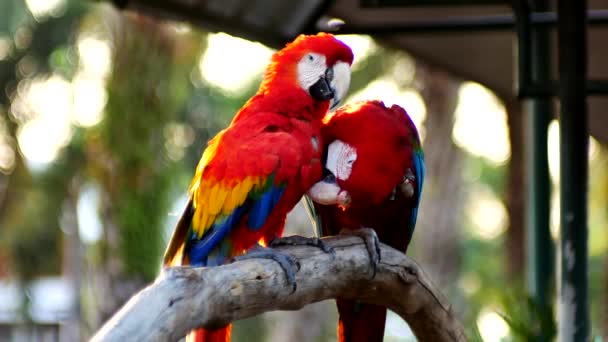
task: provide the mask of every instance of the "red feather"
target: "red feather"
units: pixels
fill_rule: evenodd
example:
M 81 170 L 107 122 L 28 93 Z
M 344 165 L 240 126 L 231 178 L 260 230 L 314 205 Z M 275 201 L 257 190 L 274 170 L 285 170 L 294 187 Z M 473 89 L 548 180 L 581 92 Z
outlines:
M 327 144 L 337 139 L 355 148 L 357 158 L 353 164 L 351 174 L 346 180 L 336 179 L 340 189 L 349 192 L 352 203 L 346 208 L 316 204 L 314 209 L 321 223 L 323 235 L 337 235 L 342 228 L 350 229 L 373 228 L 382 242 L 402 251 L 406 251 L 412 235 L 412 217 L 416 215 L 420 194 L 407 195 L 398 189 L 408 169 L 415 173 L 416 151 L 420 149 L 420 143 L 416 129 L 404 110 L 400 106 L 385 107 L 383 103 L 378 101 L 370 101 L 342 107 L 334 114 L 326 118 L 323 130 L 323 139 Z M 340 342 L 383 341 L 386 308 L 338 298 L 337 303 L 340 316 L 338 335 Z M 414 182 L 422 182 L 421 178 Z
M 365 304 L 350 300 L 338 299 L 336 301 L 339 313 L 338 334 L 338 341 L 343 342 L 379 342 L 383 341 L 386 316 L 387 312 L 385 307 L 369 304 Z
M 225 327 L 216 330 L 212 330 L 198 329 L 191 332 L 186 338 L 186 342 L 229 342 L 231 335 L 231 323 Z

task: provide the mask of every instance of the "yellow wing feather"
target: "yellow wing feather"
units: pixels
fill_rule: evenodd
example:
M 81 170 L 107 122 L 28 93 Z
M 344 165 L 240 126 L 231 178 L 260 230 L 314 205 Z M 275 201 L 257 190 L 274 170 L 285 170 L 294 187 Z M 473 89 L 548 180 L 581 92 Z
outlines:
M 227 191 L 223 191 L 220 189 L 220 185 L 221 184 L 217 183 L 213 185 L 212 184 L 208 194 L 208 198 L 207 207 L 210 215 L 218 215 L 222 208 L 225 198 Z
M 246 177 L 231 187 L 226 184 L 221 180 L 213 179 L 204 179 L 198 182 L 194 182 L 191 191 L 195 210 L 193 218 L 193 228 L 199 238 L 208 230 L 217 219 L 227 216 L 231 213 L 238 207 L 243 204 L 252 190 L 263 185 L 263 181 L 261 177 Z

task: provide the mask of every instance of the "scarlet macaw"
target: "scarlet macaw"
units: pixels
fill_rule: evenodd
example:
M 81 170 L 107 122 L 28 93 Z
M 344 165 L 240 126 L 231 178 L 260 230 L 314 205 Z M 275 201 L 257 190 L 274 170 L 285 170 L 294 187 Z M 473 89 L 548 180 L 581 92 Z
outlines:
M 377 239 L 405 253 L 413 234 L 424 181 L 425 166 L 421 144 L 416 127 L 403 108 L 396 105 L 388 108 L 380 101 L 368 101 L 345 106 L 326 118 L 322 132 L 324 141 L 329 143 L 326 153 L 326 177 L 311 188 L 307 195 L 317 203 L 305 202 L 321 235 L 334 235 L 345 229 L 347 233 L 360 236 L 364 239 L 373 262 L 374 270 L 380 257 Z M 367 342 L 382 341 L 387 308 L 350 300 L 336 299 L 339 313 L 338 340 L 344 342 L 363 341 Z M 368 226 L 374 230 L 361 229 Z
M 190 199 L 174 231 L 164 256 L 164 266 L 179 265 L 212 266 L 224 264 L 260 242 L 265 243 L 281 236 L 286 216 L 304 194 L 322 175 L 322 143 L 320 131 L 323 118 L 330 106 L 335 107 L 345 95 L 350 81 L 350 68 L 353 58 L 352 50 L 329 33 L 311 36 L 302 35 L 272 56 L 259 90 L 238 112 L 229 126 L 210 140 L 199 163 L 189 189 Z M 230 325 L 216 330 L 197 329 L 188 338 L 197 341 L 228 341 L 230 337 Z M 278 260 L 284 268 L 289 282 L 293 282 L 294 272 L 285 266 L 285 256 L 268 249 L 258 250 L 252 255 Z M 287 256 L 288 265 L 294 261 Z

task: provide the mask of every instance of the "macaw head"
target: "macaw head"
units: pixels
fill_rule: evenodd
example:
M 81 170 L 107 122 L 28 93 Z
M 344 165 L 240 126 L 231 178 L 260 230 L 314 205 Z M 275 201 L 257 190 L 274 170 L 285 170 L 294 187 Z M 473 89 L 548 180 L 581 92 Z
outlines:
M 325 170 L 326 177 L 309 191 L 309 196 L 320 204 L 337 204 L 344 207 L 357 203 L 362 205 L 379 204 L 394 194 L 395 189 L 414 192 L 413 185 L 408 183 L 407 169 L 412 158 L 415 141 L 418 141 L 417 132 L 403 108 L 396 105 L 388 108 L 380 101 L 367 101 L 341 107 L 334 113 L 327 116 L 323 130 L 323 139 L 328 142 L 326 155 Z M 405 196 L 413 196 L 410 192 Z
M 281 50 L 274 54 L 265 74 L 260 90 L 262 92 L 267 92 L 275 89 L 282 92 L 286 92 L 291 88 L 297 88 L 307 93 L 313 100 L 323 102 L 328 101 L 331 108 L 335 108 L 346 95 L 350 82 L 350 66 L 353 60 L 353 54 L 350 48 L 330 34 L 320 33 L 316 35 L 301 35 Z

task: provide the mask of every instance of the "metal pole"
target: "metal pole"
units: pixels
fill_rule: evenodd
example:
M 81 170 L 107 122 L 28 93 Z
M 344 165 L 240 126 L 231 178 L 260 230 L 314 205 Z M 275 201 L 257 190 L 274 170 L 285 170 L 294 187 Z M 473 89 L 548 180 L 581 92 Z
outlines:
M 551 192 L 547 150 L 548 140 L 548 128 L 552 115 L 552 107 L 551 98 L 532 98 L 529 103 L 530 113 L 527 118 L 530 132 L 528 148 L 528 216 L 527 235 L 528 275 L 527 279 L 529 291 L 541 313 L 552 317 L 552 299 L 554 279 L 554 247 L 550 231 L 550 196 Z M 530 68 L 532 81 L 536 83 L 546 83 L 550 81 L 551 63 L 549 29 L 545 27 L 537 27 L 531 30 L 531 64 Z M 533 2 L 538 7 L 533 9 L 540 12 L 548 9 L 547 1 L 542 0 Z M 549 341 L 545 331 L 539 331 L 540 335 L 536 336 L 535 341 Z
M 587 39 L 586 34 L 586 0 L 558 0 L 558 32 L 559 54 L 560 94 L 561 103 L 560 126 L 561 221 L 561 276 L 559 300 L 559 333 L 560 341 L 589 341 L 589 319 L 587 263 L 588 257 L 587 197 L 588 167 L 588 126 L 585 82 L 586 76 Z

